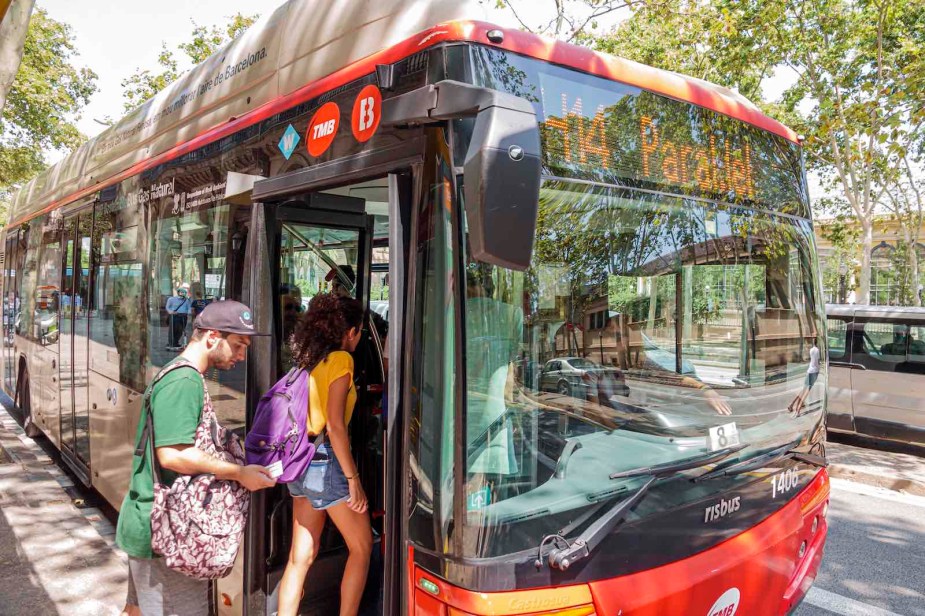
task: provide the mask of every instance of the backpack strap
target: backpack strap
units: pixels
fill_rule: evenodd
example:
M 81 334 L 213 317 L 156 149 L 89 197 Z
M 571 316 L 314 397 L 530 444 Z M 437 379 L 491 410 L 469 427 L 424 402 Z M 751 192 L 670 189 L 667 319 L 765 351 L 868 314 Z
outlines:
M 161 369 L 155 377 L 145 392 L 143 400 L 142 414 L 144 418 L 145 425 L 134 454 L 140 457 L 150 455 L 151 466 L 155 483 L 161 483 L 161 477 L 157 460 L 154 454 L 153 437 L 154 433 L 153 420 L 150 405 L 150 401 L 155 385 L 171 372 L 181 368 L 189 368 L 198 371 L 189 361 L 181 357 L 179 360 Z
M 310 371 L 300 366 L 295 366 L 289 372 L 287 381 L 287 385 L 291 385 L 300 375 L 303 371 L 307 373 L 308 382 L 308 386 L 310 390 Z M 316 437 L 313 443 L 316 452 L 322 443 L 323 443 L 325 434 L 326 426 Z M 290 420 L 294 422 L 294 418 L 290 413 Z M 310 392 L 309 394 L 309 405 L 310 403 Z M 308 412 L 310 413 L 310 408 Z

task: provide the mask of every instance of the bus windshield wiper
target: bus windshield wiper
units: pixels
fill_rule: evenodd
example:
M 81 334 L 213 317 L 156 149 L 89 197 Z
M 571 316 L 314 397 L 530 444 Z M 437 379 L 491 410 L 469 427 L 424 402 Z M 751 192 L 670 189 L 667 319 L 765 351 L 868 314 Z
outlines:
M 675 461 L 617 472 L 610 475 L 610 479 L 630 478 L 649 475 L 663 475 L 701 467 L 721 460 L 748 447 L 747 443 L 704 453 L 693 457 Z
M 733 476 L 761 468 L 772 462 L 787 459 L 793 459 L 820 467 L 827 467 L 827 462 L 823 457 L 796 449 L 795 447 L 798 443 L 791 442 L 754 457 L 717 468 L 694 479 L 697 482 L 725 476 Z
M 547 561 L 550 567 L 565 570 L 576 561 L 588 556 L 618 525 L 624 521 L 627 515 L 645 496 L 656 481 L 664 477 L 721 460 L 747 447 L 747 444 L 741 444 L 678 461 L 638 468 L 611 474 L 610 479 L 632 478 L 650 476 L 645 482 L 627 497 L 618 502 L 592 524 L 574 540 L 569 540 L 562 536 L 562 532 L 544 537 L 539 546 L 535 565 L 541 568 L 543 557 L 543 547 L 552 542 L 555 547 L 548 553 Z M 606 500 L 595 512 L 605 507 Z

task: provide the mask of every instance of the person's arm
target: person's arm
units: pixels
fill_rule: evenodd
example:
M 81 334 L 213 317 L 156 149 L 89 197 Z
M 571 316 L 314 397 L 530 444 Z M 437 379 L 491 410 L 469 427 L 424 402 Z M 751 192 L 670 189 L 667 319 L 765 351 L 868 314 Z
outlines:
M 214 474 L 219 480 L 233 480 L 238 482 L 250 491 L 254 491 L 274 486 L 276 482 L 265 467 L 258 465 L 250 465 L 242 466 L 214 458 L 192 445 L 173 445 L 156 448 L 157 460 L 161 467 L 183 475 Z
M 358 477 L 356 466 L 351 453 L 345 420 L 347 396 L 352 382 L 352 375 L 349 373 L 342 376 L 330 384 L 329 389 L 327 407 L 327 425 L 328 435 L 333 449 L 339 463 L 348 481 L 350 492 L 350 498 L 347 504 L 354 511 L 361 513 L 365 512 L 367 508 L 367 498 Z
M 214 474 L 221 479 L 234 479 L 251 491 L 274 485 L 275 481 L 270 478 L 265 468 L 261 466 L 242 467 L 235 464 L 214 458 L 194 446 L 196 432 L 201 419 L 204 385 L 200 379 L 191 377 L 195 371 L 191 368 L 178 368 L 169 374 L 157 385 L 150 402 L 155 455 L 160 466 L 183 475 Z
M 717 414 L 724 415 L 732 415 L 732 409 L 723 397 L 705 383 L 698 379 L 684 375 L 681 382 L 683 386 L 696 388 L 702 391 L 705 399 L 710 406 Z

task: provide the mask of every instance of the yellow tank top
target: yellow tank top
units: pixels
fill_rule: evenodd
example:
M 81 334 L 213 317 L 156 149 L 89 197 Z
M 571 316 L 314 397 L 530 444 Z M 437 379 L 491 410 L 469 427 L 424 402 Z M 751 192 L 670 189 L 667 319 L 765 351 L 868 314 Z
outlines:
M 313 434 L 319 434 L 327 425 L 327 408 L 330 386 L 334 382 L 345 375 L 349 375 L 350 385 L 347 395 L 345 413 L 345 425 L 349 425 L 357 398 L 357 394 L 353 380 L 354 364 L 353 357 L 345 351 L 335 351 L 313 369 L 310 376 L 310 392 L 308 422 L 308 431 Z

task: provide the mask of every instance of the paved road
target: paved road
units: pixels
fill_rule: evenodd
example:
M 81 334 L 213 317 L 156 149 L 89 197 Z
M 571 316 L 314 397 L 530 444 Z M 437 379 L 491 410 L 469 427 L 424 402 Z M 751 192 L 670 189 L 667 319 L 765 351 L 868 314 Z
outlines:
M 829 516 L 830 530 L 821 573 L 807 599 L 797 611 L 795 616 L 828 616 L 835 614 L 842 616 L 925 616 L 925 498 L 907 495 L 844 480 L 832 479 L 833 489 Z

